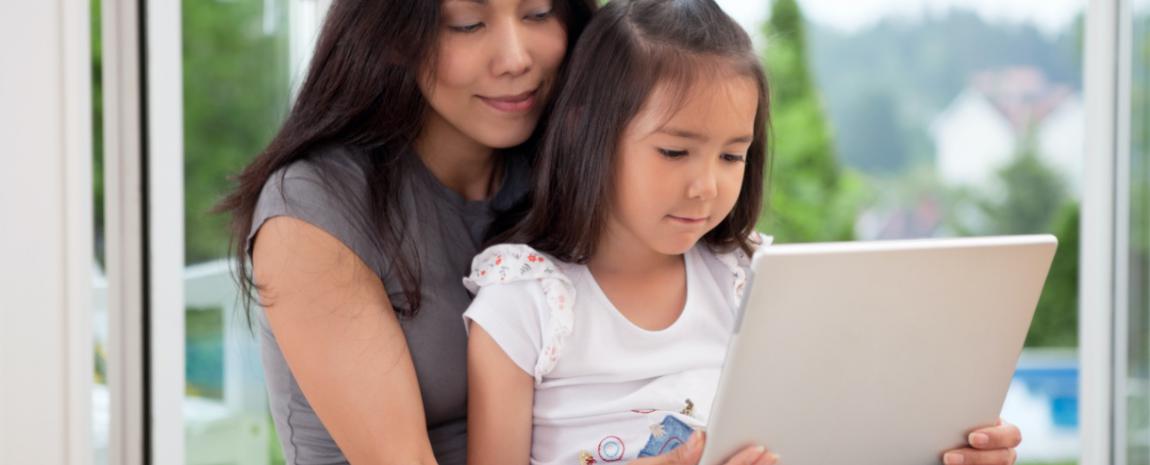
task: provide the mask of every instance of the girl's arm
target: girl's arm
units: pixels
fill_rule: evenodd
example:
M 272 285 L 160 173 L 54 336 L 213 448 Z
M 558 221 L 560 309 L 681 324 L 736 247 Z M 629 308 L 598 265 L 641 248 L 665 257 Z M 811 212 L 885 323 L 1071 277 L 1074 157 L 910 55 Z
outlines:
M 468 411 L 468 465 L 527 465 L 530 461 L 533 420 L 534 379 L 511 360 L 502 349 L 480 325 L 471 322 L 468 350 L 468 374 L 469 388 Z
M 428 465 L 436 463 L 427 433 L 422 401 L 414 366 L 405 339 L 384 288 L 377 276 L 343 243 L 317 227 L 291 217 L 277 217 L 267 221 L 260 230 L 253 252 L 253 272 L 269 322 L 290 369 L 310 404 L 347 459 L 355 465 Z

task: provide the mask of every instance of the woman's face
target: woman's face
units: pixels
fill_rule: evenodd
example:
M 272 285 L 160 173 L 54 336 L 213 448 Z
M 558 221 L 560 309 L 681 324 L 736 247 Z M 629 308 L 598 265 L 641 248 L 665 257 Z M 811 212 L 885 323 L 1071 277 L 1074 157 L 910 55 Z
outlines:
M 507 148 L 524 142 L 532 133 L 548 98 L 566 50 L 567 38 L 565 26 L 556 15 L 552 0 L 444 0 L 442 4 L 442 22 L 437 56 L 432 69 L 424 69 L 420 87 L 432 110 L 427 126 L 454 132 L 481 145 L 492 148 Z

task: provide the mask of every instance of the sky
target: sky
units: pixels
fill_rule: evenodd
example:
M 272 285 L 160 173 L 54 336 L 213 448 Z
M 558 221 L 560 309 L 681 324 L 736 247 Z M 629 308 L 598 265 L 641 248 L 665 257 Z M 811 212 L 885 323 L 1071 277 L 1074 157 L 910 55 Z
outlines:
M 1067 26 L 1075 16 L 1086 8 L 1087 0 L 798 0 L 808 20 L 845 31 L 854 31 L 871 24 L 884 17 L 921 17 L 925 14 L 944 12 L 952 7 L 976 11 L 988 21 L 1000 23 L 1013 23 L 1024 22 L 1034 24 L 1044 31 L 1053 34 Z M 758 31 L 758 25 L 767 17 L 770 0 L 716 0 L 727 12 L 750 31 Z

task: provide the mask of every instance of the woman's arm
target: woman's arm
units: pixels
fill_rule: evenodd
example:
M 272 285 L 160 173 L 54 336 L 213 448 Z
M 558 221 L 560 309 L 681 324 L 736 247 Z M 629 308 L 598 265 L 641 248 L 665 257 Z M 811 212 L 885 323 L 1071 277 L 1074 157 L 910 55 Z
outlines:
M 291 217 L 277 217 L 264 222 L 253 250 L 253 272 L 270 325 L 290 369 L 310 404 L 347 459 L 355 465 L 421 465 L 436 464 L 428 436 L 418 381 L 405 339 L 387 295 L 378 277 L 342 242 L 317 227 Z
M 530 461 L 533 420 L 534 378 L 515 364 L 479 324 L 470 323 L 470 336 L 468 346 L 468 374 L 469 388 L 468 411 L 468 465 L 527 465 Z

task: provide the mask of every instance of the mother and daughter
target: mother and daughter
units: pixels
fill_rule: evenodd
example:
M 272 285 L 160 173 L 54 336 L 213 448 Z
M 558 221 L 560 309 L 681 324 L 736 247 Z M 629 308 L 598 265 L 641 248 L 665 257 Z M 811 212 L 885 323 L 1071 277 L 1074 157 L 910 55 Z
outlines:
M 752 252 L 770 241 L 753 230 L 761 205 L 768 161 L 769 93 L 766 79 L 746 33 L 711 0 L 614 0 L 597 11 L 592 0 L 334 0 L 294 109 L 269 147 L 240 175 L 238 188 L 222 205 L 232 213 L 243 285 L 258 294 L 262 310 L 249 313 L 260 333 L 272 415 L 288 462 L 294 464 L 658 464 L 696 464 L 701 456 L 707 419 Z M 971 431 L 968 446 L 940 456 L 947 465 L 1013 464 L 1019 429 L 1001 423 Z M 728 463 L 765 465 L 786 462 L 760 445 L 738 452 Z

